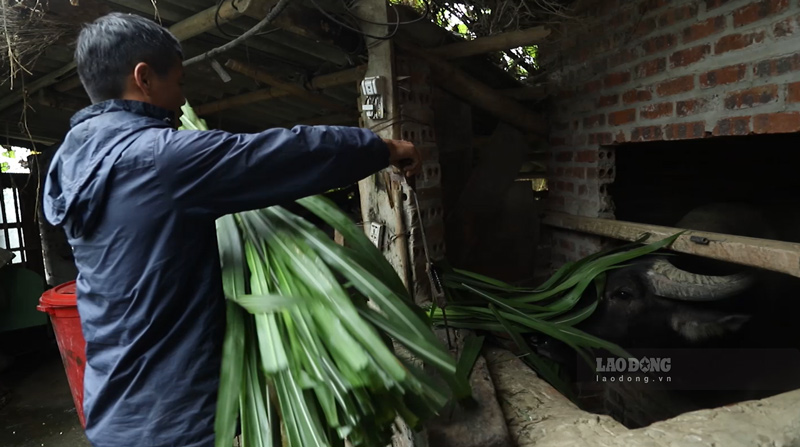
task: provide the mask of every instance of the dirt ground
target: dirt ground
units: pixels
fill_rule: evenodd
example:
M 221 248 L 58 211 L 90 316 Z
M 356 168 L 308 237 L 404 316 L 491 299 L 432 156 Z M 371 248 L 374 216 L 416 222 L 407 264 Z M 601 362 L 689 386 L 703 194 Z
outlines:
M 62 363 L 54 342 L 52 345 L 15 358 L 12 366 L 0 374 L 0 446 L 7 447 L 91 447 L 82 430 L 72 398 Z

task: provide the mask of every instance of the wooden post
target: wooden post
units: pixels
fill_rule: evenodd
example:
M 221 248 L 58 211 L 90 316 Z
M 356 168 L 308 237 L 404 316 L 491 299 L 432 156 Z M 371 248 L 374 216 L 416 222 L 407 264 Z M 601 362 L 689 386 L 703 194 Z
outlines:
M 699 231 L 688 231 L 673 242 L 668 248 L 675 251 L 753 267 L 761 268 L 800 277 L 800 244 L 787 242 Z M 564 214 L 560 213 L 550 213 L 545 216 L 543 223 L 549 226 L 630 241 L 635 241 L 648 232 L 650 237 L 643 243 L 651 243 L 679 233 L 684 229 Z M 702 243 L 694 242 L 691 238 L 699 239 Z
M 537 44 L 550 35 L 550 30 L 541 25 L 533 28 L 512 31 L 490 36 L 477 38 L 473 40 L 455 43 L 446 45 L 430 50 L 430 53 L 448 60 L 510 49 Z
M 383 225 L 385 237 L 381 245 L 384 254 L 389 260 L 408 289 L 412 289 L 410 284 L 411 278 L 407 236 L 405 227 L 401 184 L 391 177 L 391 167 L 361 181 L 359 185 L 362 215 L 365 231 L 369 231 L 371 223 Z M 394 49 L 392 40 L 380 40 L 365 36 L 369 57 L 365 77 L 382 76 L 384 80 L 383 102 L 386 114 L 383 120 L 376 121 L 363 116 L 363 127 L 374 129 L 379 136 L 389 139 L 400 139 L 400 124 L 394 121 L 399 114 L 395 93 Z M 355 13 L 364 20 L 362 24 L 363 31 L 373 36 L 386 36 L 389 31 L 388 26 L 366 22 L 389 23 L 388 4 L 383 0 L 370 0 L 359 3 Z M 362 96 L 360 104 L 364 103 Z

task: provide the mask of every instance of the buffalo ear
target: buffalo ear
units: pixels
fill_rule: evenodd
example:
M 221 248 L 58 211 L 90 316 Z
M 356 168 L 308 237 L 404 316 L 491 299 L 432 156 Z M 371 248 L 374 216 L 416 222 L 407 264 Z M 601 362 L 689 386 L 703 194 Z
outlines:
M 751 319 L 751 315 L 735 314 L 726 314 L 718 312 L 708 311 L 694 311 L 690 312 L 683 312 L 673 315 L 670 321 L 671 326 L 681 337 L 690 342 L 696 343 L 701 342 L 715 338 L 719 338 L 739 331 Z

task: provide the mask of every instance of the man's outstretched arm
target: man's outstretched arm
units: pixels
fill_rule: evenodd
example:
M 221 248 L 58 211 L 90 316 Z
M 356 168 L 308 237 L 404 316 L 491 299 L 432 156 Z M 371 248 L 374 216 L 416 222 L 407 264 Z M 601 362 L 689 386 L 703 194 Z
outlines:
M 154 147 L 156 164 L 160 177 L 177 206 L 191 212 L 219 215 L 276 205 L 351 184 L 392 164 L 403 168 L 408 176 L 419 171 L 420 161 L 418 152 L 411 143 L 382 139 L 368 129 L 349 127 L 327 126 L 297 126 L 291 129 L 274 129 L 252 134 L 234 134 L 216 130 L 202 131 L 162 131 L 158 136 Z

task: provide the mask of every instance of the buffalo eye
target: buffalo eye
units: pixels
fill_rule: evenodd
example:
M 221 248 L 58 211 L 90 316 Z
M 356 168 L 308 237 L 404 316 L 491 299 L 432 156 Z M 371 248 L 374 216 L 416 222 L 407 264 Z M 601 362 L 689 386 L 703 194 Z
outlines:
M 633 297 L 633 295 L 630 291 L 626 290 L 617 290 L 612 293 L 611 297 L 616 299 L 620 299 L 627 300 Z

